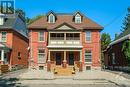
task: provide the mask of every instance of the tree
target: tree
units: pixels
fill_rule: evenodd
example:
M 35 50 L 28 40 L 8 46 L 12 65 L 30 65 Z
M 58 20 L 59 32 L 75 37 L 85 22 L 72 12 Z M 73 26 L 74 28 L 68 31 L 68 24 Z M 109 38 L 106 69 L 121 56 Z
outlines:
M 127 30 L 130 29 L 130 8 L 129 6 L 127 10 L 128 12 L 125 18 L 123 23 L 122 30 L 121 29 L 122 33 Z
M 41 18 L 42 16 L 43 18 L 43 15 L 39 15 L 35 17 L 30 19 L 31 18 L 26 18 L 26 21 L 28 25 Z
M 111 42 L 111 38 L 109 33 L 103 33 L 101 36 L 101 64 L 103 68 L 104 66 L 104 57 L 103 52 Z
M 130 40 L 128 40 L 124 42 L 122 46 L 122 50 L 124 54 L 128 61 L 128 65 L 130 66 Z
M 103 33 L 101 36 L 101 49 L 102 51 L 106 49 L 107 47 L 111 42 L 111 38 L 109 33 Z

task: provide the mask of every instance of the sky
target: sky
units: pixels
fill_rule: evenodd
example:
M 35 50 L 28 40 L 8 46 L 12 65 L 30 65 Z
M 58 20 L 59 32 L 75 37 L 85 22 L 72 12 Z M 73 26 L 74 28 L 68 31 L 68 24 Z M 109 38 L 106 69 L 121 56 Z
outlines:
M 104 30 L 100 33 L 107 32 L 105 33 L 110 33 L 112 40 L 114 39 L 115 35 L 115 33 L 120 33 L 121 28 L 125 15 L 126 17 L 127 12 L 127 8 L 130 7 L 130 0 L 15 0 L 15 7 L 21 9 L 25 11 L 27 17 L 31 18 L 36 16 L 40 14 L 41 14 L 45 15 L 48 11 L 52 10 L 57 13 L 73 13 L 77 11 L 79 11 L 83 14 L 99 24 L 104 27 Z

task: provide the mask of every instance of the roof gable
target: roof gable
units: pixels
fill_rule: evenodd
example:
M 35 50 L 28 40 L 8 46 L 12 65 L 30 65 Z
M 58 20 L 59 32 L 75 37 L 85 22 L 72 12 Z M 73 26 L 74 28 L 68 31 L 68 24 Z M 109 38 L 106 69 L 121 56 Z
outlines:
M 62 23 L 64 24 L 61 24 L 54 28 L 56 30 L 71 30 L 76 29 L 74 27 L 66 23 Z

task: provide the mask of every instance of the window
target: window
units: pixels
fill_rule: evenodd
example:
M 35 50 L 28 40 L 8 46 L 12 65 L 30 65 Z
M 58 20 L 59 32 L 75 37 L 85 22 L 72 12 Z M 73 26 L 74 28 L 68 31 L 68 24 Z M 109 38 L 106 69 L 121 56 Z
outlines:
M 75 23 L 81 23 L 81 18 L 80 14 L 77 14 L 75 17 Z
M 50 40 L 64 40 L 64 33 L 50 33 Z
M 115 53 L 112 53 L 112 64 L 116 64 L 115 61 Z
M 21 59 L 21 54 L 22 53 L 18 52 L 18 59 Z
M 45 61 L 45 50 L 43 49 L 38 49 L 38 63 L 44 63 Z
M 92 62 L 92 55 L 91 51 L 87 51 L 89 50 L 85 51 L 85 62 L 87 63 Z
M 86 33 L 86 41 L 90 42 L 91 40 L 91 33 L 92 32 L 88 31 Z
M 39 41 L 44 41 L 44 33 L 45 32 L 41 31 L 39 33 Z
M 7 32 L 3 31 L 5 32 L 1 32 L 1 36 L 2 34 L 1 39 L 2 42 L 6 42 L 6 40 Z
M 55 23 L 55 16 L 52 14 L 50 14 L 48 20 L 49 23 Z

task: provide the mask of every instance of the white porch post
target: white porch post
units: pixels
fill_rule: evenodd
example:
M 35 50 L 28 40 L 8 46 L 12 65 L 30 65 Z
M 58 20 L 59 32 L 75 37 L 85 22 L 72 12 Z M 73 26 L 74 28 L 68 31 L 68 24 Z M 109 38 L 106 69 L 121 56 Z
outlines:
M 50 51 L 48 51 L 48 55 L 47 66 L 47 71 L 50 72 L 51 70 L 51 66 L 50 55 Z
M 82 59 L 82 49 L 80 52 L 80 66 L 79 70 L 80 72 L 84 69 L 83 68 L 82 62 L 83 64 Z
M 50 61 L 50 51 L 48 51 L 48 61 Z
M 1 50 L 1 61 L 4 62 L 4 50 Z
M 64 51 L 64 55 L 63 66 L 64 68 L 68 67 L 66 65 L 67 60 L 66 59 L 66 51 Z
M 80 51 L 80 62 L 82 62 L 82 51 Z
M 66 62 L 66 51 L 64 51 L 64 60 L 62 61 Z

